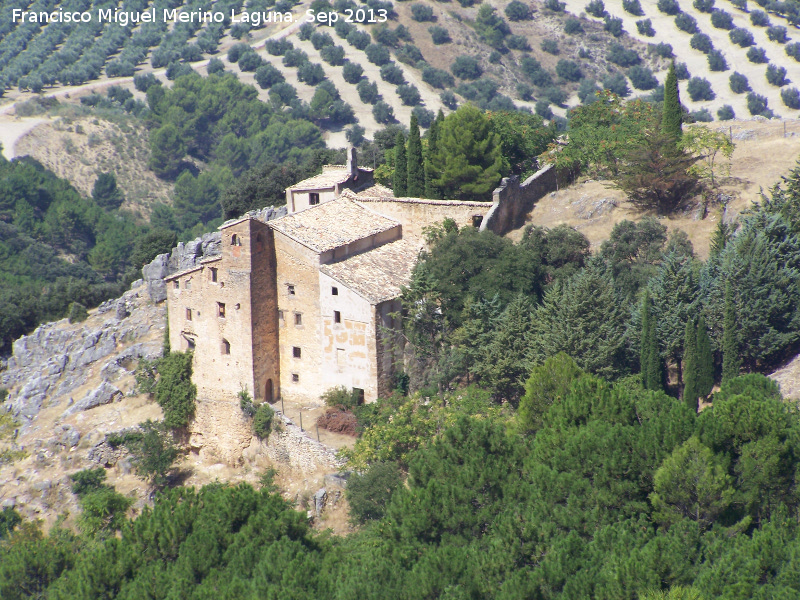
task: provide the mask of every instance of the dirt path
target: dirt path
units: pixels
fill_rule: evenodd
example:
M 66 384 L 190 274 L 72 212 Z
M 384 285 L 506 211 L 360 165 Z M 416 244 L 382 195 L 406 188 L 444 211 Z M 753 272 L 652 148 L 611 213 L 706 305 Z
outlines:
M 17 141 L 40 124 L 48 122 L 48 118 L 20 118 L 5 114 L 0 114 L 0 143 L 2 146 L 2 154 L 8 161 L 16 157 L 15 148 Z

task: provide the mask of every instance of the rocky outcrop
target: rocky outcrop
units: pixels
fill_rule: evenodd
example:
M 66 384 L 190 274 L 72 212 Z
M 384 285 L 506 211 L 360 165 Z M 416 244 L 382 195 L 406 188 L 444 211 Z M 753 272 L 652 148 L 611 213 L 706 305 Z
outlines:
M 217 231 L 208 233 L 189 242 L 181 242 L 173 249 L 171 253 L 158 255 L 152 262 L 142 268 L 143 278 L 152 301 L 159 302 L 166 300 L 166 287 L 164 278 L 174 273 L 196 267 L 202 260 L 220 254 L 221 233 Z M 287 215 L 286 206 L 277 207 L 271 206 L 262 209 L 248 212 L 245 216 L 250 216 L 266 222 Z
M 70 406 L 61 416 L 65 417 L 77 412 L 82 411 L 89 410 L 95 407 L 111 403 L 122 398 L 123 394 L 119 389 L 104 380 L 97 388 L 86 394 L 84 398 Z

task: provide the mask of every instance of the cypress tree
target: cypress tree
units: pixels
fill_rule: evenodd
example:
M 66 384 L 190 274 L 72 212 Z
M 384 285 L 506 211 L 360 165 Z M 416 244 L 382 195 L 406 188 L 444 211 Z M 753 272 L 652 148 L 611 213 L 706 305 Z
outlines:
M 663 374 L 657 339 L 657 333 L 651 312 L 651 303 L 649 293 L 646 289 L 643 301 L 642 312 L 642 330 L 640 356 L 642 383 L 645 389 L 658 390 L 663 390 Z
M 700 315 L 697 325 L 696 341 L 697 389 L 699 396 L 704 397 L 708 396 L 712 389 L 714 384 L 714 371 L 713 356 L 711 348 L 711 342 L 709 337 L 704 319 Z
M 443 111 L 440 109 L 435 119 L 432 123 L 427 133 L 428 143 L 427 151 L 425 157 L 425 196 L 428 198 L 437 199 L 441 198 L 441 194 L 437 187 L 432 181 L 439 176 L 431 164 L 431 157 L 437 153 L 439 133 L 444 117 Z
M 412 197 L 422 197 L 425 192 L 425 175 L 424 171 L 422 147 L 417 117 L 412 114 L 410 124 L 410 129 L 408 141 L 407 166 L 407 194 Z
M 698 409 L 698 399 L 699 395 L 698 384 L 697 345 L 697 328 L 693 319 L 690 319 L 686 325 L 684 341 L 683 368 L 683 378 L 684 382 L 683 399 L 687 406 L 696 412 Z
M 677 77 L 675 70 L 674 61 L 668 72 L 664 86 L 664 97 L 661 128 L 663 133 L 676 141 L 680 140 L 682 134 L 681 125 L 682 118 Z
M 402 132 L 397 133 L 395 147 L 395 160 L 393 182 L 393 192 L 396 197 L 402 197 L 407 195 L 407 163 L 405 142 L 405 138 Z
M 722 339 L 723 350 L 722 381 L 727 381 L 738 376 L 740 369 L 740 360 L 738 342 L 736 332 L 736 314 L 732 296 L 732 292 L 730 283 L 726 283 L 725 290 L 723 332 L 723 341 Z

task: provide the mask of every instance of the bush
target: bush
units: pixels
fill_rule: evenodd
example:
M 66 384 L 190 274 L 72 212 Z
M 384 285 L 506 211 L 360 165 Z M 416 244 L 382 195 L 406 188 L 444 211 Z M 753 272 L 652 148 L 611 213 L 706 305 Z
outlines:
M 658 0 L 657 5 L 658 10 L 663 13 L 672 16 L 676 15 L 681 12 L 681 10 L 677 0 Z
M 434 13 L 432 8 L 428 5 L 415 3 L 411 7 L 411 11 L 413 20 L 420 22 L 434 21 Z
M 644 12 L 641 5 L 640 0 L 623 0 L 622 3 L 624 10 L 630 14 L 636 16 L 643 16 Z
M 299 67 L 297 74 L 298 80 L 305 83 L 310 86 L 315 86 L 325 79 L 325 71 L 321 64 L 308 62 Z
M 287 105 L 291 104 L 295 100 L 297 99 L 297 93 L 295 89 L 291 84 L 284 82 L 275 84 L 270 88 L 269 97 L 272 102 Z
M 424 58 L 419 48 L 412 44 L 406 44 L 396 51 L 396 57 L 398 61 L 408 64 L 415 67 L 422 60 L 424 64 Z
M 345 51 L 343 47 L 336 45 L 329 45 L 322 48 L 320 55 L 324 61 L 333 66 L 339 66 L 344 64 L 345 58 Z
M 568 98 L 568 94 L 561 88 L 557 86 L 551 86 L 542 91 L 542 96 L 550 101 L 550 103 L 559 106 L 563 106 Z
M 346 39 L 356 28 L 353 24 L 349 23 L 342 19 L 341 19 L 336 22 L 334 29 L 337 35 L 342 39 Z
M 712 89 L 710 82 L 704 78 L 694 77 L 689 80 L 687 88 L 689 95 L 694 102 L 701 101 L 712 100 L 715 98 L 715 94 Z
M 621 97 L 625 97 L 629 96 L 631 92 L 626 79 L 625 76 L 620 73 L 606 76 L 602 79 L 603 88 L 608 90 L 616 94 Z
M 173 62 L 168 65 L 165 74 L 168 80 L 174 80 L 179 77 L 192 74 L 194 72 L 190 65 L 185 63 Z
M 715 0 L 694 0 L 693 5 L 698 11 L 706 13 L 711 13 L 715 4 Z
M 664 86 L 659 83 L 653 90 L 649 96 L 648 102 L 659 103 L 664 102 Z
M 724 105 L 717 110 L 717 116 L 718 120 L 723 121 L 731 120 L 735 119 L 735 113 L 733 109 L 730 105 Z
M 342 73 L 343 77 L 346 82 L 354 85 L 358 83 L 361 79 L 363 75 L 363 67 L 356 63 L 348 62 L 344 65 Z
M 305 23 L 298 29 L 298 38 L 303 41 L 308 41 L 315 32 L 316 30 L 315 26 L 311 23 Z
M 413 85 L 405 84 L 397 87 L 396 91 L 403 104 L 409 106 L 415 106 L 419 104 L 421 100 L 421 96 L 417 88 Z
M 513 0 L 505 7 L 505 13 L 509 20 L 516 22 L 527 20 L 532 18 L 531 12 L 528 6 L 518 0 Z
M 458 106 L 458 102 L 456 97 L 454 93 L 450 90 L 446 90 L 440 94 L 440 99 L 444 106 L 452 110 L 456 110 Z
M 786 88 L 781 91 L 781 98 L 785 106 L 792 109 L 800 109 L 800 92 L 795 88 Z
M 353 29 L 347 37 L 347 42 L 351 45 L 360 50 L 364 50 L 371 44 L 371 39 L 368 33 L 361 31 L 357 29 Z
M 722 72 L 728 70 L 729 68 L 725 58 L 720 51 L 716 50 L 712 50 L 707 56 L 709 68 L 712 72 Z
M 656 32 L 652 26 L 652 23 L 650 19 L 645 19 L 636 22 L 637 30 L 640 34 L 649 37 L 654 37 Z
M 192 368 L 192 353 L 171 352 L 160 360 L 158 365 L 159 379 L 156 385 L 155 394 L 155 400 L 161 407 L 164 413 L 164 425 L 171 429 L 185 427 L 193 417 L 195 410 L 196 386 L 191 382 Z
M 564 32 L 571 35 L 576 34 L 583 33 L 584 30 L 579 19 L 569 18 L 564 22 Z
M 641 90 L 651 90 L 658 86 L 658 81 L 648 67 L 640 66 L 634 66 L 628 71 L 628 75 L 634 88 Z
M 749 49 L 746 55 L 749 61 L 754 63 L 759 64 L 767 63 L 768 61 L 765 50 L 755 46 L 750 48 Z
M 377 101 L 379 94 L 377 84 L 366 79 L 362 79 L 357 85 L 357 92 L 361 101 L 366 104 L 373 104 Z
M 506 38 L 505 42 L 508 48 L 512 50 L 526 51 L 532 50 L 526 37 L 521 35 L 511 35 Z M 496 52 L 499 57 L 501 53 L 494 51 L 493 54 Z
M 697 33 L 698 29 L 696 20 L 691 16 L 685 13 L 681 13 L 676 16 L 675 21 L 676 26 L 681 30 L 687 33 L 692 34 Z
M 604 18 L 608 13 L 606 12 L 604 4 L 602 0 L 593 0 L 585 6 L 585 10 L 587 14 L 591 15 L 597 18 Z
M 433 43 L 436 45 L 440 45 L 448 43 L 452 41 L 448 31 L 444 28 L 439 26 L 431 26 L 428 30 L 431 35 Z
M 240 57 L 245 53 L 249 52 L 253 52 L 252 48 L 247 44 L 241 43 L 237 43 L 232 46 L 228 51 L 227 55 L 228 61 L 232 64 L 237 63 Z
M 311 36 L 310 40 L 315 49 L 319 51 L 325 46 L 334 45 L 334 42 L 331 36 L 327 32 L 317 31 Z
M 747 12 L 747 0 L 731 0 L 731 4 L 738 9 Z
M 375 42 L 390 47 L 395 47 L 399 41 L 399 37 L 396 30 L 391 30 L 385 23 L 372 29 L 372 35 Z
M 750 92 L 747 97 L 747 107 L 751 115 L 755 116 L 759 115 L 769 118 L 773 116 L 771 111 L 768 107 L 768 101 L 766 97 Z
M 563 79 L 572 82 L 579 81 L 583 75 L 579 66 L 576 62 L 562 59 L 557 62 L 556 69 L 557 75 Z
M 707 108 L 704 108 L 699 110 L 690 112 L 689 117 L 695 122 L 713 122 L 713 116 Z
M 787 30 L 786 27 L 780 26 L 772 26 L 767 28 L 767 35 L 769 40 L 782 44 L 787 42 L 788 40 Z
M 767 13 L 760 10 L 756 10 L 750 13 L 750 20 L 752 25 L 757 26 L 766 27 L 770 26 L 770 20 Z
M 601 91 L 594 80 L 589 78 L 581 80 L 577 94 L 579 99 L 582 104 L 587 104 L 596 100 L 596 92 Z
M 697 33 L 692 36 L 690 41 L 690 45 L 692 48 L 707 54 L 713 50 L 713 44 L 709 36 L 705 34 L 701 33 Z
M 624 33 L 623 23 L 621 18 L 615 17 L 606 16 L 604 20 L 604 30 L 609 33 L 615 37 L 621 37 Z
M 456 83 L 452 75 L 446 71 L 427 65 L 422 68 L 422 78 L 425 83 L 427 83 L 433 87 L 440 89 L 451 87 Z
M 345 134 L 347 140 L 350 145 L 355 146 L 360 146 L 364 141 L 366 132 L 365 128 L 355 123 L 353 126 L 347 129 Z
M 221 73 L 225 71 L 224 63 L 220 59 L 216 58 L 211 58 L 206 68 L 208 76 L 217 73 Z
M 285 67 L 299 67 L 309 62 L 307 54 L 302 50 L 291 48 L 284 53 L 282 62 Z
M 552 119 L 554 115 L 553 114 L 549 101 L 545 99 L 541 99 L 536 102 L 535 107 L 535 113 L 544 119 Z
M 564 12 L 567 4 L 558 0 L 545 0 L 544 4 L 545 8 L 555 12 Z
M 262 89 L 266 89 L 278 83 L 285 81 L 285 79 L 281 71 L 276 68 L 271 64 L 267 63 L 258 68 L 255 73 L 255 80 Z
M 516 87 L 517 94 L 520 99 L 524 101 L 531 101 L 534 91 L 534 89 L 530 85 L 523 83 L 519 83 Z
M 457 77 L 462 79 L 471 80 L 479 78 L 483 72 L 477 59 L 469 56 L 458 56 L 451 66 L 451 72 Z
M 735 27 L 731 14 L 723 10 L 714 10 L 711 15 L 711 22 L 713 27 L 720 29 L 730 30 Z
M 71 487 L 72 493 L 79 497 L 81 497 L 93 492 L 97 491 L 105 487 L 106 473 L 104 468 L 101 466 L 93 468 L 81 470 L 69 476 L 73 483 Z
M 85 321 L 88 317 L 87 307 L 82 304 L 77 302 L 73 302 L 69 305 L 67 317 L 70 323 L 77 323 Z
M 783 67 L 778 67 L 771 64 L 767 66 L 766 75 L 766 79 L 771 84 L 778 87 L 782 87 L 788 83 L 786 76 L 787 70 Z
M 432 123 L 435 118 L 435 114 L 430 110 L 424 108 L 420 106 L 416 106 L 412 111 L 412 114 L 416 116 L 418 121 L 419 126 L 426 129 L 430 127 Z
M 270 55 L 277 56 L 283 56 L 289 50 L 293 48 L 292 43 L 286 39 L 268 39 L 265 44 L 265 48 Z
M 405 83 L 404 75 L 402 69 L 395 64 L 390 62 L 382 66 L 380 70 L 380 75 L 383 80 L 394 85 L 400 85 Z
M 686 64 L 687 63 L 676 63 L 675 68 L 676 76 L 679 81 L 687 80 L 691 78 L 691 75 Z
M 553 39 L 546 39 L 541 42 L 541 50 L 550 54 L 555 55 L 559 55 L 559 50 L 557 41 Z
M 391 61 L 389 49 L 385 46 L 381 44 L 373 44 L 368 45 L 365 50 L 368 60 L 372 63 L 378 66 L 381 66 Z
M 621 67 L 630 67 L 638 64 L 641 62 L 641 58 L 635 50 L 625 48 L 620 44 L 615 43 L 610 46 L 609 51 L 606 57 L 607 60 Z
M 379 101 L 374 104 L 372 112 L 373 116 L 377 123 L 382 124 L 388 124 L 393 123 L 397 120 L 395 119 L 393 108 L 384 101 Z
M 365 473 L 355 473 L 349 478 L 345 493 L 350 507 L 351 518 L 357 523 L 383 519 L 387 507 L 396 489 L 402 485 L 403 481 L 402 473 L 396 463 L 374 463 Z
M 732 43 L 744 48 L 752 46 L 755 42 L 754 37 L 750 31 L 742 28 L 736 28 L 730 31 L 729 36 Z
M 664 42 L 649 46 L 653 53 L 663 58 L 672 58 L 674 57 L 672 45 Z
M 729 83 L 731 91 L 737 94 L 740 94 L 751 90 L 747 77 L 735 71 L 729 78 Z
M 253 418 L 253 430 L 256 436 L 262 440 L 268 438 L 272 428 L 272 424 L 274 417 L 274 410 L 266 403 L 261 403 L 258 407 Z
M 794 42 L 785 46 L 785 51 L 787 55 L 791 57 L 796 61 L 800 62 L 800 42 Z
M 0 388 L 0 404 L 2 404 L 8 398 L 9 394 L 9 390 L 6 388 Z

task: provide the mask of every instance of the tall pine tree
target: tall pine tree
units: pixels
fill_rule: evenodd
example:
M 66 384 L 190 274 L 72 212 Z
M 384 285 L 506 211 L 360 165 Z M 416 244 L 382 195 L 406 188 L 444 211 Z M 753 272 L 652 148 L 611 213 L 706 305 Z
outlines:
M 441 194 L 433 180 L 438 177 L 438 173 L 434 168 L 431 161 L 431 157 L 437 152 L 439 134 L 444 118 L 443 111 L 440 109 L 435 119 L 428 130 L 427 134 L 428 142 L 427 151 L 425 157 L 425 197 L 435 199 L 441 198 Z
M 656 330 L 651 312 L 651 302 L 649 293 L 646 289 L 642 304 L 642 327 L 640 359 L 642 383 L 645 389 L 658 390 L 663 390 L 663 378 L 662 365 L 658 347 Z
M 664 97 L 661 128 L 663 133 L 678 142 L 681 138 L 682 134 L 681 124 L 682 118 L 677 76 L 675 70 L 674 62 L 673 62 L 666 77 L 664 87 Z
M 722 342 L 723 350 L 722 381 L 727 381 L 738 376 L 740 369 L 740 359 L 736 328 L 736 312 L 730 283 L 726 283 L 725 290 L 723 332 L 723 338 Z
M 422 147 L 418 122 L 416 115 L 412 114 L 410 122 L 410 129 L 408 141 L 407 160 L 407 195 L 413 197 L 423 197 L 425 193 L 425 175 L 424 171 Z
M 402 132 L 398 132 L 396 137 L 395 150 L 395 160 L 393 182 L 393 192 L 395 197 L 402 197 L 407 196 L 407 164 L 405 138 Z
M 714 371 L 713 356 L 711 346 L 711 342 L 704 319 L 701 315 L 698 320 L 696 336 L 697 378 L 697 390 L 700 396 L 705 398 L 712 390 L 714 383 Z
M 684 383 L 683 398 L 688 407 L 697 412 L 698 408 L 698 399 L 700 395 L 698 387 L 697 335 L 697 327 L 694 319 L 689 319 L 686 324 L 684 340 L 683 367 L 683 379 Z

